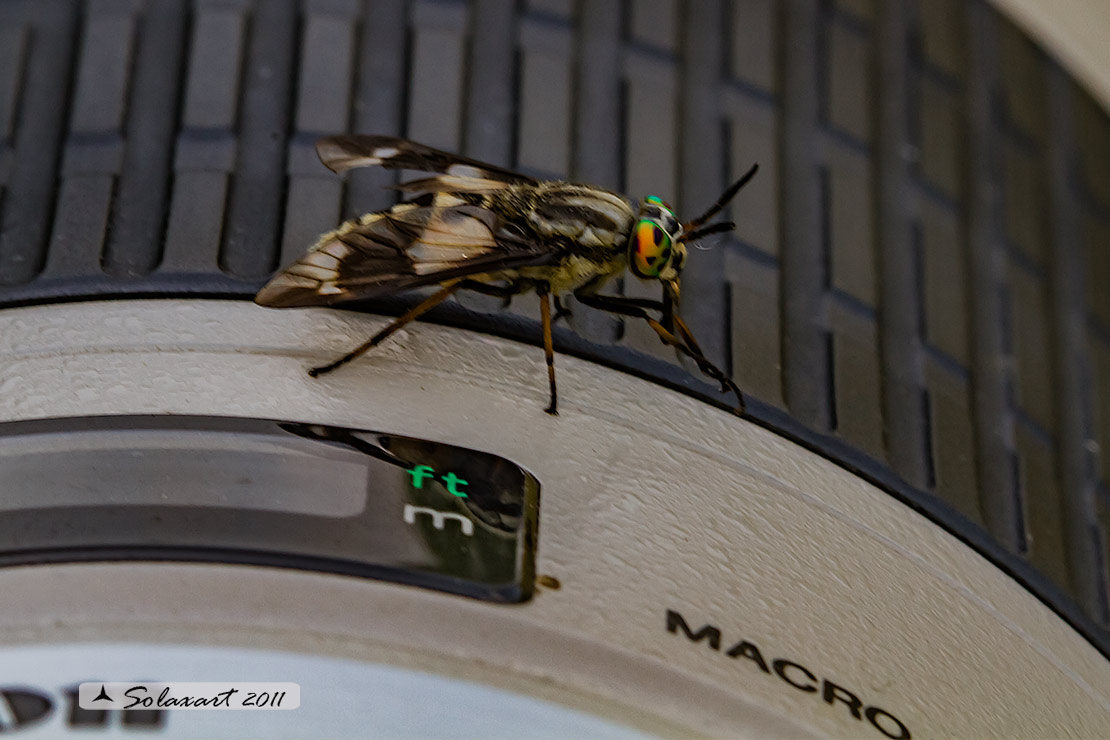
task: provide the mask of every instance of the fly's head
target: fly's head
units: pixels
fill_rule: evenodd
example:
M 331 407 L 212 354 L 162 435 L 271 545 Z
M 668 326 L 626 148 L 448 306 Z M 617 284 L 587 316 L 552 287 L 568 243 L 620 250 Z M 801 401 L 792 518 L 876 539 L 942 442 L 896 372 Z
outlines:
M 677 303 L 679 296 L 679 276 L 684 266 L 687 254 L 687 245 L 702 237 L 733 230 L 736 226 L 731 220 L 708 224 L 709 220 L 721 211 L 743 186 L 749 182 L 758 170 L 758 165 L 753 165 L 742 177 L 727 188 L 710 208 L 693 220 L 683 223 L 679 222 L 670 206 L 657 196 L 646 196 L 641 202 L 628 243 L 628 265 L 636 276 L 645 280 L 658 280 L 662 282 L 668 300 Z
M 686 260 L 687 252 L 683 236 L 683 228 L 669 205 L 657 196 L 646 196 L 641 201 L 628 243 L 628 263 L 633 274 L 643 280 L 661 280 L 677 297 L 678 289 L 678 279 Z

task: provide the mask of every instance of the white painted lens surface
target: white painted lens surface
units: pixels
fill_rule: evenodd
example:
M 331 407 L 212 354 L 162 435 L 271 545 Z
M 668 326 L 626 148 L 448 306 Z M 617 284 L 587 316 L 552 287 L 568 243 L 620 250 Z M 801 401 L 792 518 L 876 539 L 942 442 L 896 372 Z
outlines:
M 0 645 L 55 644 L 78 640 L 172 642 L 292 650 L 419 670 L 543 699 L 661 736 L 883 738 L 905 727 L 916 737 L 1101 737 L 1110 725 L 1110 662 L 1020 584 L 933 523 L 838 465 L 763 429 L 657 385 L 575 358 L 559 355 L 560 417 L 545 415 L 547 391 L 542 349 L 460 330 L 419 323 L 338 372 L 314 381 L 304 372 L 366 340 L 386 319 L 326 310 L 267 310 L 241 302 L 166 300 L 69 304 L 0 311 L 0 421 L 97 414 L 190 414 L 277 418 L 377 430 L 492 452 L 528 469 L 541 483 L 537 571 L 563 583 L 518 606 L 487 604 L 417 588 L 288 570 L 196 564 L 73 564 L 0 568 Z
M 369 738 L 524 738 L 551 739 L 581 737 L 638 740 L 652 736 L 554 704 L 508 691 L 418 671 L 348 660 L 267 651 L 191 646 L 123 643 L 115 644 L 80 644 L 0 648 L 0 662 L 6 680 L 18 677 L 18 687 L 46 696 L 53 709 L 40 720 L 17 726 L 0 693 L 0 732 L 18 730 L 20 738 L 90 737 L 134 740 L 137 736 L 165 738 L 198 738 L 361 740 Z M 177 682 L 289 682 L 301 684 L 300 707 L 283 712 L 165 710 L 157 728 L 125 725 L 121 712 L 109 713 L 103 725 L 74 725 L 66 721 L 72 699 L 66 692 L 84 681 L 160 680 L 171 677 Z

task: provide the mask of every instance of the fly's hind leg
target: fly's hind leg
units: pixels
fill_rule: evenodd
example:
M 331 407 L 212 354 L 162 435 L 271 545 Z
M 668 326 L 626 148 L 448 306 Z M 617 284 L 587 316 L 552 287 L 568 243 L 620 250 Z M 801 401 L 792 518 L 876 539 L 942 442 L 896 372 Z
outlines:
M 391 335 L 421 315 L 445 300 L 460 287 L 458 278 L 443 284 L 439 290 L 381 330 L 367 341 L 342 357 L 333 362 L 323 366 L 311 368 L 308 372 L 309 376 L 316 377 L 328 373 L 355 359 L 379 344 Z

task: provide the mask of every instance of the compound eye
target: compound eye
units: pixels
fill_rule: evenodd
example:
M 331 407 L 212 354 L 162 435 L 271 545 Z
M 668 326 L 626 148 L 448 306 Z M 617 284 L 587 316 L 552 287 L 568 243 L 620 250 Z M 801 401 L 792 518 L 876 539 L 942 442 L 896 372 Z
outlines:
M 647 202 L 661 207 L 667 211 L 673 213 L 673 208 L 665 201 L 657 196 L 651 195 L 653 196 L 647 196 L 644 200 Z
M 643 278 L 657 278 L 670 265 L 673 255 L 671 239 L 659 225 L 649 220 L 641 220 L 636 224 L 630 246 L 630 266 L 636 275 Z

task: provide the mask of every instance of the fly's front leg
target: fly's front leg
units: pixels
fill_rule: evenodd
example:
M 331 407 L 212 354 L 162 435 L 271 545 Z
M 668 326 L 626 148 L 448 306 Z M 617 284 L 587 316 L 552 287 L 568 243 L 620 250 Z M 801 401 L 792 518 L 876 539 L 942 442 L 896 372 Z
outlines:
M 678 317 L 675 311 L 675 300 L 669 290 L 665 290 L 662 311 L 662 324 L 671 333 L 675 333 L 675 321 Z M 695 342 L 692 343 L 688 342 L 697 352 L 701 353 Z
M 603 307 L 599 305 L 591 305 L 588 300 L 593 299 L 604 302 L 606 306 L 622 307 L 626 308 L 631 307 L 662 312 L 665 317 L 669 310 L 668 305 L 661 301 L 651 299 L 620 296 L 610 296 L 597 293 L 602 281 L 595 279 L 576 289 L 573 294 L 580 302 L 605 311 L 638 318 L 648 318 L 643 312 L 635 313 L 629 313 L 618 308 Z
M 706 358 L 684 322 L 673 312 L 672 306 L 661 302 L 642 299 L 603 295 L 590 292 L 585 287 L 575 293 L 576 298 L 585 305 L 612 313 L 645 320 L 665 344 L 669 345 L 692 359 L 706 376 L 720 383 L 722 392 L 731 392 L 736 395 L 738 402 L 736 412 L 743 415 L 745 408 L 743 394 L 732 380 Z M 648 315 L 647 310 L 660 310 L 664 321 L 678 326 L 680 336 L 676 336 L 672 329 Z

